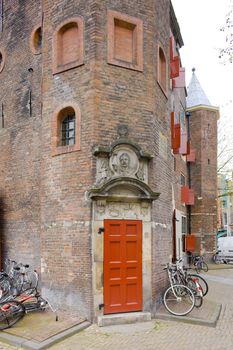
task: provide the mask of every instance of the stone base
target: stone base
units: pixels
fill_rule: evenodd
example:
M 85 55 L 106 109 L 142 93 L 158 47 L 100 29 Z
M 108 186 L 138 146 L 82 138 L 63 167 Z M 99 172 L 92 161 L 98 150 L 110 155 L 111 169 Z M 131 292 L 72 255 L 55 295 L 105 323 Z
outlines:
M 150 321 L 151 319 L 151 313 L 147 312 L 131 312 L 133 313 L 128 313 L 114 314 L 108 315 L 98 316 L 97 321 L 97 323 L 99 327 L 115 325 L 122 324 L 128 324 L 140 322 Z

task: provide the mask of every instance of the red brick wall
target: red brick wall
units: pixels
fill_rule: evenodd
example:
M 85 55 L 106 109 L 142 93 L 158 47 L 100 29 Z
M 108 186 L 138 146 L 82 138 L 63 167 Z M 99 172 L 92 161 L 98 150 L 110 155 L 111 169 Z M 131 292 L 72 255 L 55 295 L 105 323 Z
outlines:
M 215 241 L 217 225 L 217 203 L 216 199 L 217 193 L 217 131 L 217 113 L 214 111 L 202 109 L 194 111 L 192 111 L 190 119 L 191 135 L 192 147 L 196 149 L 196 159 L 195 163 L 191 163 L 191 170 L 192 186 L 195 192 L 195 204 L 192 208 L 192 233 L 193 233 L 201 237 L 201 241 L 206 252 L 212 252 L 215 247 Z
M 153 247 L 152 251 L 153 271 L 153 301 L 161 288 L 160 283 L 165 277 L 161 270 L 161 260 L 168 260 L 168 254 L 171 249 L 171 157 L 169 141 L 165 160 L 159 152 L 159 131 L 170 140 L 170 117 L 168 100 L 157 83 L 157 51 L 158 39 L 168 57 L 169 49 L 169 1 L 148 2 L 141 1 L 126 3 L 111 1 L 104 2 L 98 1 L 94 7 L 92 1 L 80 1 L 77 7 L 77 13 L 73 13 L 73 1 L 69 1 L 69 6 L 64 6 L 63 12 L 58 12 L 56 3 L 45 2 L 45 18 L 44 22 L 45 40 L 43 70 L 43 122 L 42 131 L 43 137 L 42 190 L 42 255 L 45 265 L 44 282 L 55 279 L 57 288 L 61 287 L 72 297 L 74 288 L 77 308 L 90 310 L 91 302 L 91 244 L 90 240 L 91 224 L 91 204 L 85 200 L 85 192 L 94 184 L 95 162 L 91 152 L 93 144 L 107 146 L 117 138 L 117 127 L 120 123 L 129 125 L 129 137 L 146 151 L 152 153 L 154 157 L 150 167 L 149 185 L 155 190 L 161 192 L 160 200 L 153 205 Z M 144 40 L 143 47 L 144 68 L 143 73 L 107 64 L 107 9 L 115 10 L 142 20 L 144 25 Z M 68 71 L 57 77 L 51 75 L 51 35 L 61 20 L 71 14 L 72 8 L 72 16 L 81 15 L 85 20 L 85 48 L 84 65 L 74 70 Z M 50 119 L 54 109 L 58 106 L 60 100 L 73 101 L 79 104 L 81 112 L 81 150 L 75 153 L 50 158 Z M 68 275 L 71 284 L 66 283 Z
M 0 93 L 0 101 L 3 105 L 4 117 L 4 128 L 3 130 L 0 116 L 0 196 L 2 218 L 1 223 L 1 235 L 3 258 L 8 257 L 28 263 L 32 263 L 36 268 L 40 267 L 40 202 L 39 198 L 40 186 L 40 143 L 41 121 L 41 55 L 35 55 L 31 52 L 30 43 L 31 33 L 35 25 L 41 21 L 41 9 L 40 2 L 27 2 L 9 1 L 4 3 L 3 28 L 1 35 L 1 44 L 5 53 L 5 65 L 0 75 L 1 84 Z M 29 102 L 31 89 L 31 113 Z
M 160 199 L 153 204 L 152 218 L 153 222 L 152 253 L 152 290 L 154 303 L 165 283 L 166 277 L 160 265 L 166 263 L 171 252 L 171 221 L 172 213 L 171 192 L 172 158 L 170 150 L 170 107 L 169 100 L 157 82 L 158 44 L 162 47 L 166 57 L 169 57 L 169 0 L 146 1 L 142 0 L 126 2 L 113 0 L 103 1 L 82 0 L 78 1 L 70 0 L 43 1 L 43 44 L 42 55 L 33 55 L 29 44 L 31 32 L 41 20 L 41 8 L 39 3 L 21 4 L 12 0 L 6 6 L 5 30 L 2 37 L 6 55 L 6 63 L 1 75 L 1 99 L 4 105 L 6 127 L 0 133 L 1 155 L 0 193 L 3 206 L 3 231 L 4 251 L 11 257 L 39 265 L 41 257 L 42 275 L 42 283 L 45 291 L 58 300 L 65 300 L 68 305 L 90 319 L 92 310 L 91 222 L 92 216 L 92 206 L 85 196 L 86 191 L 91 188 L 95 180 L 95 159 L 92 153 L 92 146 L 97 145 L 107 146 L 117 138 L 117 126 L 122 123 L 128 125 L 130 138 L 155 157 L 150 163 L 149 184 L 153 190 L 161 193 Z M 111 65 L 107 63 L 107 8 L 143 20 L 143 72 Z M 65 19 L 82 15 L 85 24 L 84 41 L 84 65 L 53 75 L 52 39 L 54 32 Z M 65 103 L 79 106 L 81 113 L 81 136 L 80 151 L 52 156 L 51 131 L 51 122 L 55 111 Z M 30 85 L 32 92 L 32 112 L 30 117 L 28 106 L 28 89 Z M 166 152 L 162 151 L 160 141 L 163 135 L 167 141 Z M 29 67 L 33 67 L 33 74 L 28 71 Z

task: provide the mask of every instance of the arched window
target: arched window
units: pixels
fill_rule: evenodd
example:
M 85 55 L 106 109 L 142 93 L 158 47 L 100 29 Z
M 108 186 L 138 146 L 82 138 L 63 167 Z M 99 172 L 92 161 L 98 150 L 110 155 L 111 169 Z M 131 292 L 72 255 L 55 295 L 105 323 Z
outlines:
M 60 136 L 62 146 L 73 145 L 75 144 L 75 113 L 73 112 L 69 112 L 71 113 L 67 113 L 67 114 L 61 123 L 61 138 Z
M 67 105 L 63 107 L 58 109 L 54 114 L 52 122 L 52 155 L 56 155 L 80 150 L 80 111 L 78 105 L 73 105 L 67 106 Z
M 163 50 L 159 45 L 158 54 L 158 82 L 160 86 L 165 94 L 167 93 L 167 64 L 165 55 Z
M 58 27 L 53 36 L 53 74 L 59 73 L 76 67 L 82 65 L 84 61 L 84 49 L 83 26 L 84 26 L 82 17 L 77 17 L 64 22 Z

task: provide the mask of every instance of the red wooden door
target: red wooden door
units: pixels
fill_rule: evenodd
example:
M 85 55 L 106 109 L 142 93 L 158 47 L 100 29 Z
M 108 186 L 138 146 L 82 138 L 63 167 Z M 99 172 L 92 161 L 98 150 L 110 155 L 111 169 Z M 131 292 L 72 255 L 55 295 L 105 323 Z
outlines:
M 136 311 L 142 310 L 142 222 L 138 220 L 105 220 L 104 223 L 104 301 L 104 314 Z

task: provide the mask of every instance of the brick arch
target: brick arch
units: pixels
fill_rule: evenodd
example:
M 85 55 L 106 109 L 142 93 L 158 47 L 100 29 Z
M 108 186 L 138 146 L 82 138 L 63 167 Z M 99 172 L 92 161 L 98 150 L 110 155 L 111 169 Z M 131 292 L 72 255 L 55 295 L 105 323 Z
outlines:
M 61 73 L 62 72 L 79 66 L 84 63 L 84 21 L 82 17 L 74 17 L 62 22 L 56 29 L 53 35 L 53 74 Z
M 163 49 L 159 44 L 158 47 L 158 66 L 157 79 L 159 84 L 166 96 L 168 87 L 167 86 L 168 82 L 167 73 L 167 61 L 166 56 Z
M 81 135 L 80 131 L 81 127 L 81 114 L 80 109 L 78 105 L 74 103 L 66 103 L 57 108 L 53 115 L 52 120 L 51 133 L 51 137 L 52 155 L 55 156 L 61 154 L 68 153 L 81 150 L 80 149 L 80 145 L 81 145 L 80 139 Z M 70 112 L 74 112 L 75 114 L 75 143 L 76 144 L 72 145 L 61 146 L 60 139 L 61 141 L 60 130 L 61 124 L 67 113 L 69 113 Z
M 33 28 L 30 38 L 30 47 L 33 54 L 36 55 L 41 54 L 42 48 L 42 28 L 40 23 Z

